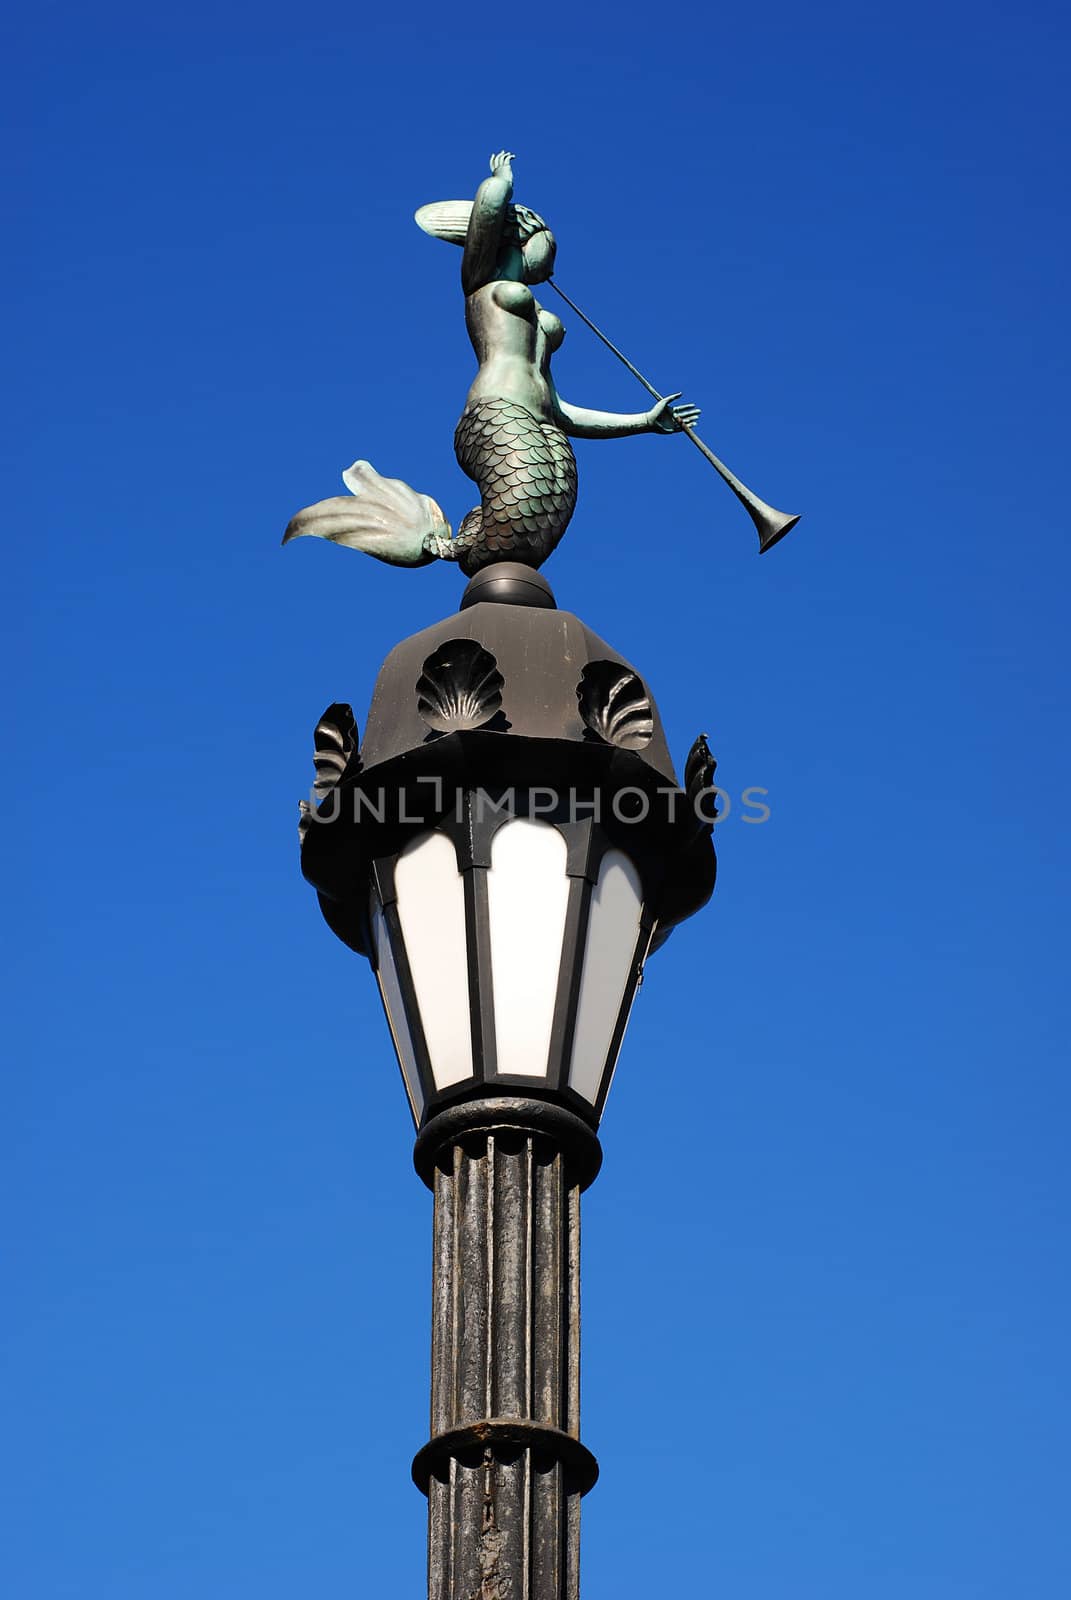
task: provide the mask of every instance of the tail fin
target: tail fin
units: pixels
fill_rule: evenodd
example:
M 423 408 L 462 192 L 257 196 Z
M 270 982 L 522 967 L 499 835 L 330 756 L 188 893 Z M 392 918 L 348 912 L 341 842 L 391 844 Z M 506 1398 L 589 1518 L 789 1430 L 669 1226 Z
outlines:
M 392 565 L 420 566 L 452 552 L 450 526 L 438 504 L 429 496 L 418 493 L 401 480 L 381 477 L 367 461 L 357 460 L 342 476 L 353 498 L 337 495 L 297 512 L 283 535 L 283 543 L 302 536 L 317 536 L 369 554 Z

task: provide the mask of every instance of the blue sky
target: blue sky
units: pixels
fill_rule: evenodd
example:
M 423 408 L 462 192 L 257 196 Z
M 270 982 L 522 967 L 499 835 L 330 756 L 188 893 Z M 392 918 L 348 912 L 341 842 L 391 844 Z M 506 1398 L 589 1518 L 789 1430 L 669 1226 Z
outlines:
M 414 228 L 419 203 L 472 193 L 494 148 L 516 150 L 517 194 L 556 229 L 560 281 L 655 380 L 704 405 L 703 435 L 757 491 L 805 520 L 760 563 L 747 517 L 684 439 L 580 444 L 580 509 L 546 572 L 560 600 L 632 659 L 654 687 L 677 759 L 706 728 L 727 790 L 769 789 L 769 823 L 720 825 L 717 895 L 650 966 L 603 1126 L 605 1170 L 584 1204 L 584 1436 L 604 1470 L 583 1514 L 585 1600 L 681 1592 L 746 1600 L 1043 1600 L 1067 1591 L 1067 714 L 1067 19 L 1054 4 L 613 8 L 367 11 L 355 6 L 42 4 L 9 23 L 9 418 L 12 951 L 5 1156 L 8 1592 L 17 1600 L 262 1600 L 423 1592 L 424 1510 L 407 1468 L 426 1431 L 430 1201 L 410 1168 L 408 1113 L 368 973 L 327 931 L 297 870 L 295 805 L 310 781 L 311 728 L 329 701 L 351 699 L 362 723 L 377 667 L 393 642 L 457 605 L 456 571 L 400 572 L 309 540 L 280 551 L 281 528 L 359 455 L 440 499 L 455 522 L 472 501 L 450 442 L 471 369 L 453 251 Z M 574 403 L 633 410 L 643 392 L 568 316 L 559 386 Z

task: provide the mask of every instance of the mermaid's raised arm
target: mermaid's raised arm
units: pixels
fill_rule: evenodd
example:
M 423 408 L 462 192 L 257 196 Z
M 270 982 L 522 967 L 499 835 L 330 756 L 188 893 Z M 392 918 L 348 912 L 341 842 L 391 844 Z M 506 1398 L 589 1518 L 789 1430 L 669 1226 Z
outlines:
M 461 272 L 463 292 L 468 296 L 494 279 L 501 246 L 502 234 L 513 192 L 512 153 L 502 151 L 491 157 L 491 176 L 481 184 L 475 196 L 467 233 Z

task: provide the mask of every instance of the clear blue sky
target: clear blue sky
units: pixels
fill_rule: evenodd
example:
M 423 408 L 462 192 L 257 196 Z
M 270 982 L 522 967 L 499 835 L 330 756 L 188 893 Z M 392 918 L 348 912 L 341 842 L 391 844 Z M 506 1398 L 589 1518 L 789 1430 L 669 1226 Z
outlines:
M 316 717 L 336 697 L 364 716 L 376 668 L 394 641 L 455 607 L 456 571 L 400 572 L 310 540 L 281 551 L 282 526 L 359 455 L 440 499 L 455 520 L 472 501 L 450 441 L 471 369 L 453 250 L 418 233 L 417 204 L 472 193 L 494 148 L 516 150 L 517 194 L 555 227 L 561 282 L 656 379 L 704 405 L 703 433 L 756 490 L 806 519 L 762 562 L 744 513 L 684 439 L 580 445 L 581 508 L 546 572 L 566 605 L 633 659 L 655 688 L 677 757 L 706 728 L 727 790 L 769 788 L 768 824 L 723 823 L 715 901 L 652 962 L 604 1123 L 605 1170 L 585 1205 L 584 1435 L 604 1469 L 584 1512 L 584 1600 L 680 1594 L 750 1600 L 1041 1600 L 1068 1593 L 1067 815 L 1068 393 L 1067 19 L 1055 3 L 717 6 L 428 7 L 40 4 L 9 22 L 7 290 L 15 377 L 8 420 L 10 576 L 10 1061 L 5 1135 L 6 1592 L 15 1600 L 277 1600 L 422 1593 L 425 1509 L 407 1474 L 426 1429 L 430 1203 L 411 1170 L 408 1114 L 367 970 L 328 933 L 298 872 L 295 826 Z M 643 394 L 573 318 L 556 370 L 575 403 L 632 410 Z

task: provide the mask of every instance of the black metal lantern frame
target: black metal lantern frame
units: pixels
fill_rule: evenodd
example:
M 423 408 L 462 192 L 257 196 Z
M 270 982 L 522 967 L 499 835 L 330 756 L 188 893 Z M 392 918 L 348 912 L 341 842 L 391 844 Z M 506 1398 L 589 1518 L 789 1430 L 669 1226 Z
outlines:
M 371 959 L 415 1120 L 419 1127 L 456 1100 L 509 1091 L 552 1098 L 597 1127 L 647 954 L 677 923 L 709 895 L 715 873 L 708 826 L 697 820 L 686 792 L 663 784 L 633 752 L 472 731 L 437 738 L 402 762 L 372 769 L 334 791 L 320 806 L 320 820 L 307 830 L 302 868 L 318 887 L 324 915 L 339 936 Z M 557 978 L 544 1074 L 518 1074 L 500 1057 L 495 972 L 504 955 L 494 947 L 489 891 L 496 839 L 509 823 L 536 822 L 560 835 L 568 889 L 557 957 Z M 399 905 L 398 864 L 413 847 L 434 834 L 448 839 L 464 891 L 463 932 L 454 923 L 449 936 L 464 939 L 463 971 L 471 1069 L 455 1082 L 438 1084 Z M 590 1098 L 570 1084 L 593 904 L 604 863 L 613 855 L 626 859 L 639 884 L 635 938 L 617 978 L 617 1005 L 602 1061 L 588 1071 Z M 381 917 L 388 949 L 376 932 Z
M 601 1116 L 622 1039 L 653 935 L 660 872 L 649 855 L 642 865 L 620 848 L 620 841 L 590 816 L 578 819 L 559 805 L 551 817 L 541 808 L 533 818 L 531 794 L 512 795 L 509 808 L 493 808 L 484 792 L 470 792 L 436 830 L 450 840 L 464 887 L 464 928 L 472 1072 L 446 1088 L 437 1085 L 399 911 L 396 881 L 397 854 L 375 859 L 369 917 L 381 913 L 390 945 L 390 973 L 381 972 L 381 942 L 371 929 L 368 948 L 418 1127 L 455 1100 L 515 1090 L 553 1098 L 596 1125 Z M 493 868 L 494 842 L 504 826 L 519 819 L 554 829 L 563 840 L 567 889 L 544 1075 L 514 1073 L 499 1057 L 498 1038 L 503 1030 L 496 1015 L 495 963 L 505 956 L 493 946 L 488 877 Z M 635 932 L 620 974 L 620 995 L 607 1021 L 605 1056 L 594 1069 L 591 1096 L 582 1094 L 571 1083 L 577 1020 L 593 896 L 605 862 L 616 857 L 626 860 L 640 879 Z

